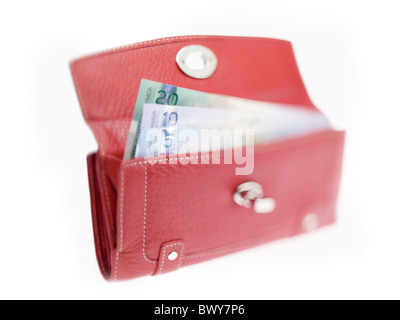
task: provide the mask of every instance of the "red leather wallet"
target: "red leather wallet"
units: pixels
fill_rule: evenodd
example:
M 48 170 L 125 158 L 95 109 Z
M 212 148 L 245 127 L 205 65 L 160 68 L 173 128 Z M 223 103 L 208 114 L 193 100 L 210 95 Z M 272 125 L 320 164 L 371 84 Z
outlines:
M 257 100 L 292 104 L 304 108 L 315 109 L 305 89 L 289 42 L 275 39 L 213 36 L 185 36 L 143 42 L 95 54 L 72 61 L 70 66 L 84 117 L 98 141 L 99 151 L 87 157 L 95 245 L 98 262 L 103 276 L 110 280 L 123 280 L 146 275 L 158 275 L 186 266 L 274 240 L 299 234 L 317 227 L 335 222 L 335 208 L 341 172 L 344 132 L 330 129 L 279 142 L 255 146 L 254 172 L 249 176 L 235 175 L 235 164 L 171 164 L 152 159 L 140 159 L 122 160 L 141 79 L 146 79 L 196 90 Z M 183 73 L 176 63 L 177 53 L 184 47 L 192 44 L 201 45 L 211 49 L 218 58 L 218 66 L 212 76 L 206 79 L 195 79 Z M 271 214 L 260 214 L 238 205 L 232 199 L 238 185 L 248 181 L 255 181 L 262 186 L 264 193 L 275 200 L 276 208 Z

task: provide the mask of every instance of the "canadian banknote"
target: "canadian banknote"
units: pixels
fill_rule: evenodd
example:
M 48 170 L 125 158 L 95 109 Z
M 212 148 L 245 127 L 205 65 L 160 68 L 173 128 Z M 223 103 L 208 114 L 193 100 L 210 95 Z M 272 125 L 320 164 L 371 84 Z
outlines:
M 159 106 L 183 106 L 187 108 L 199 107 L 203 108 L 224 110 L 232 115 L 229 119 L 232 117 L 237 119 L 238 128 L 242 128 L 249 123 L 243 120 L 249 121 L 261 116 L 265 123 L 257 122 L 257 126 L 273 131 L 274 121 L 278 119 L 278 114 L 284 113 L 287 120 L 290 119 L 294 122 L 303 123 L 304 127 L 310 125 L 303 121 L 296 121 L 302 117 L 315 117 L 324 123 L 325 126 L 330 126 L 325 117 L 318 111 L 281 104 L 257 101 L 222 95 L 207 93 L 143 79 L 140 86 L 128 137 L 124 155 L 124 161 L 138 156 L 136 149 L 139 135 L 141 131 L 141 123 L 143 111 L 146 104 L 155 104 Z M 291 130 L 290 125 L 287 121 L 288 128 L 284 128 L 280 125 L 280 130 Z M 206 122 L 202 127 L 207 127 Z
M 232 148 L 243 146 L 247 140 L 245 135 L 251 130 L 251 143 L 257 144 L 275 141 L 317 131 L 329 127 L 329 123 L 321 113 L 297 108 L 271 104 L 256 112 L 252 110 L 248 111 L 217 108 L 208 108 L 149 104 L 144 104 L 142 112 L 139 135 L 136 148 L 135 157 L 146 157 Z

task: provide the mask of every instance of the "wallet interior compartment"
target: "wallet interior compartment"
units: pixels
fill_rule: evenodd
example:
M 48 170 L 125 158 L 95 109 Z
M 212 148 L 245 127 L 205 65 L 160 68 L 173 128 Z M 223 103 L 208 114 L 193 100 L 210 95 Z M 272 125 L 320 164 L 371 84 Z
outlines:
M 278 238 L 291 236 L 304 231 L 301 222 L 305 215 L 312 212 L 318 215 L 319 227 L 335 221 L 335 206 L 339 185 L 344 137 L 344 132 L 329 130 L 272 144 L 256 146 L 254 157 L 254 171 L 249 175 L 235 175 L 236 164 L 218 164 L 173 164 L 166 163 L 158 158 L 144 159 L 134 159 L 121 163 L 120 168 L 112 173 L 120 175 L 110 180 L 119 180 L 115 191 L 118 196 L 116 211 L 116 251 L 119 255 L 119 260 L 135 258 L 152 268 L 158 260 L 161 246 L 167 242 L 181 238 L 185 245 L 184 265 L 198 259 L 208 259 L 222 252 L 236 251 L 241 248 L 255 245 L 259 242 L 266 242 Z M 233 200 L 233 195 L 240 184 L 250 181 L 258 182 L 263 188 L 265 195 L 276 200 L 276 208 L 271 214 L 257 214 L 253 210 L 237 205 Z M 111 157 L 106 161 L 113 162 L 117 160 Z

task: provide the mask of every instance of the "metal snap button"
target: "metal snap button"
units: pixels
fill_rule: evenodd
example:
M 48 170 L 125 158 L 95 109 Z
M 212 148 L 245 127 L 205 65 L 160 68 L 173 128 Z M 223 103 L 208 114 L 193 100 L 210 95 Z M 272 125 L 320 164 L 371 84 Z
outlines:
M 168 256 L 168 260 L 173 261 L 177 259 L 178 257 L 178 253 L 176 251 L 172 251 Z
M 217 66 L 217 58 L 213 51 L 206 47 L 201 45 L 191 45 L 183 48 L 177 53 L 176 61 L 180 69 L 187 75 L 193 78 L 202 79 L 210 78 L 215 71 Z
M 320 220 L 318 215 L 312 212 L 310 213 L 309 213 L 303 218 L 302 223 L 303 230 L 307 232 L 312 231 L 318 228 L 320 224 Z
M 274 211 L 276 207 L 276 203 L 274 199 L 270 198 L 264 198 L 262 199 L 256 199 L 254 203 L 254 211 L 259 214 L 270 213 Z
M 272 198 L 264 198 L 264 194 L 263 189 L 261 185 L 255 182 L 247 182 L 238 186 L 236 191 L 233 196 L 233 199 L 236 204 L 243 206 L 249 209 L 253 207 L 253 210 L 257 213 L 261 214 L 270 213 L 274 211 L 276 207 L 276 201 Z

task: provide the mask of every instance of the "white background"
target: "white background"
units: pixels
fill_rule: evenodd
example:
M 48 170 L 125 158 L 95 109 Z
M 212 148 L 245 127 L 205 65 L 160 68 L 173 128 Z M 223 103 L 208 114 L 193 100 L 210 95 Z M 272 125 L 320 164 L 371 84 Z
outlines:
M 2 153 L 0 185 L 0 298 L 40 298 L 215 299 L 248 298 L 257 299 L 400 298 L 400 125 L 400 78 L 399 12 L 398 1 L 266 1 L 154 1 L 70 1 L 2 1 L 0 5 L 0 102 L 1 106 L 0 131 Z M 146 277 L 123 283 L 107 283 L 101 277 L 95 260 L 85 157 L 87 153 L 96 149 L 96 143 L 81 114 L 68 67 L 70 58 L 95 51 L 144 40 L 186 34 L 210 34 L 256 36 L 282 38 L 292 41 L 303 77 L 312 99 L 330 118 L 336 126 L 347 130 L 346 155 L 337 224 L 304 236 L 280 241 L 226 257 L 182 269 L 177 272 L 158 277 Z

